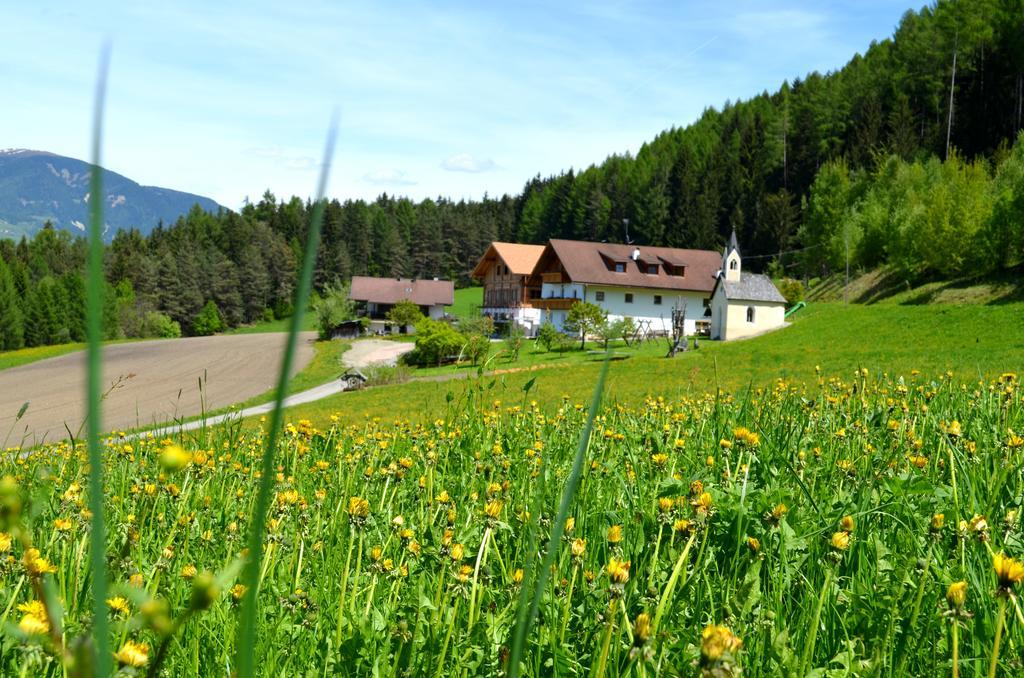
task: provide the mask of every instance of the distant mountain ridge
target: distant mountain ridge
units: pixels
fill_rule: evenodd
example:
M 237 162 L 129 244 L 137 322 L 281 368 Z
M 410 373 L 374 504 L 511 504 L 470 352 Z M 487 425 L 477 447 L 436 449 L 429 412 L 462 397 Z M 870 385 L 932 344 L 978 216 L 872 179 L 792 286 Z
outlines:
M 36 233 L 49 219 L 57 228 L 75 233 L 83 233 L 88 219 L 89 199 L 90 164 L 76 159 L 42 151 L 22 149 L 0 149 L 0 237 L 15 238 Z M 171 224 L 197 204 L 204 210 L 215 212 L 222 207 L 210 198 L 159 187 L 143 186 L 121 174 L 103 169 L 105 239 L 110 240 L 118 229 L 136 228 L 147 235 L 160 221 Z

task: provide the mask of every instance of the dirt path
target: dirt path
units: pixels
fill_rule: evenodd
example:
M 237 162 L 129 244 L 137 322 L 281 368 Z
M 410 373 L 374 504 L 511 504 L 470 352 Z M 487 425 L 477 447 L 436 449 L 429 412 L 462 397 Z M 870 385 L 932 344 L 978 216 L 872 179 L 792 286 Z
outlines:
M 376 339 L 361 339 L 353 343 L 351 348 L 343 354 L 343 361 L 348 367 L 361 368 L 374 363 L 385 363 L 393 365 L 401 355 L 413 350 L 414 344 L 407 342 L 400 342 Z
M 151 341 L 107 346 L 104 351 L 104 390 L 109 390 L 103 404 L 104 431 L 141 427 L 228 406 L 268 391 L 274 387 L 286 336 L 282 332 Z M 4 447 L 66 438 L 65 423 L 76 435 L 85 417 L 84 351 L 0 371 L 0 442 Z M 293 373 L 301 370 L 312 359 L 314 332 L 303 333 L 296 356 Z M 29 404 L 24 416 L 16 422 L 16 414 L 25 402 Z

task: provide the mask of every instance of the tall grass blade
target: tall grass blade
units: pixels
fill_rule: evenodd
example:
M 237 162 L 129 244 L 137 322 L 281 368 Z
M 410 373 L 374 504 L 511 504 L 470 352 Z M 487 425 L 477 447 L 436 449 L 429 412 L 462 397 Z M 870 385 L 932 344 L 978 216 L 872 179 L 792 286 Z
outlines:
M 276 391 L 275 405 L 271 413 L 270 426 L 260 468 L 261 474 L 257 497 L 248 540 L 248 558 L 243 578 L 246 589 L 242 605 L 237 651 L 238 677 L 247 678 L 254 674 L 255 658 L 255 645 L 258 605 L 257 591 L 261 562 L 266 519 L 274 475 L 274 459 L 283 416 L 283 402 L 287 395 L 287 388 L 303 317 L 309 296 L 314 265 L 318 248 L 326 201 L 325 196 L 327 181 L 336 138 L 337 118 L 335 114 L 329 128 L 319 180 L 316 201 L 309 225 L 299 281 L 295 291 L 293 312 Z
M 100 439 L 101 418 L 102 340 L 103 295 L 105 280 L 103 268 L 104 245 L 102 240 L 104 195 L 102 185 L 101 150 L 103 116 L 110 55 L 109 43 L 101 48 L 96 87 L 92 136 L 88 238 L 88 273 L 86 282 L 87 390 L 87 440 L 89 464 L 89 508 L 91 512 L 90 557 L 90 573 L 93 599 L 93 622 L 92 627 L 96 674 L 104 677 L 110 675 L 112 654 L 110 649 L 106 603 L 108 582 L 106 568 L 106 533 L 103 509 L 103 472 Z
M 602 398 L 604 386 L 610 362 L 610 351 L 606 351 L 605 359 L 591 400 L 586 423 L 581 435 L 571 471 L 567 479 L 561 498 L 558 511 L 553 524 L 544 559 L 534 584 L 533 599 L 528 612 L 524 618 L 522 609 L 525 596 L 521 596 L 509 659 L 508 672 L 509 678 L 517 678 L 519 673 L 519 664 L 526 638 L 526 633 L 537 614 L 552 566 L 558 553 L 570 507 L 580 483 L 585 457 L 594 423 Z M 539 520 L 539 513 L 530 520 Z

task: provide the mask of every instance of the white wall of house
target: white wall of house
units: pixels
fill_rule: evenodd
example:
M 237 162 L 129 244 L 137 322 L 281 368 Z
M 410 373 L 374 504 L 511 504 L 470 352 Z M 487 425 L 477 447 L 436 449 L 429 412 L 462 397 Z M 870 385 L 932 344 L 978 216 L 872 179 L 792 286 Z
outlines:
M 658 289 L 574 284 L 546 284 L 542 288 L 542 298 L 578 298 L 598 306 L 605 310 L 611 320 L 629 317 L 635 320 L 650 320 L 652 330 L 672 334 L 672 306 L 685 304 L 685 332 L 693 335 L 696 331 L 696 321 L 704 318 L 705 310 L 704 302 L 705 296 L 698 292 L 685 292 Z M 550 312 L 550 320 L 559 330 L 563 330 L 568 311 L 555 310 Z M 632 295 L 632 301 L 626 302 L 626 294 Z M 656 303 L 656 297 L 660 297 L 660 303 Z
M 719 285 L 712 300 L 712 320 L 711 339 L 732 340 L 750 336 L 781 327 L 785 324 L 785 304 L 780 302 L 730 301 L 725 298 L 724 287 Z M 748 310 L 753 312 L 748 316 Z
M 428 311 L 428 317 L 437 320 L 443 318 L 445 312 L 444 309 L 444 305 L 437 304 L 429 306 Z
M 541 298 L 544 299 L 556 298 L 561 299 L 584 299 L 585 285 L 578 283 L 542 283 Z

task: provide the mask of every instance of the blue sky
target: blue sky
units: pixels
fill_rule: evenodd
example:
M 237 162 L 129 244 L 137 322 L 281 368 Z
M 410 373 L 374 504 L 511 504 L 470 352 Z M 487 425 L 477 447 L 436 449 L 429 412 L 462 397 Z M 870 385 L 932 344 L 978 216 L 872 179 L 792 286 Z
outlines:
M 329 189 L 331 197 L 370 199 L 384 191 L 419 198 L 443 195 L 457 199 L 518 192 L 530 177 L 598 163 L 611 153 L 633 152 L 665 128 L 690 124 L 705 108 L 777 88 L 783 80 L 836 69 L 874 41 L 889 37 L 908 6 L 902 1 L 578 2 L 394 2 L 364 3 L 294 0 L 290 2 L 95 2 L 27 2 L 0 0 L 0 80 L 5 86 L 0 111 L 0 147 L 34 148 L 87 159 L 92 96 L 99 46 L 105 38 L 113 43 L 103 164 L 142 183 L 204 194 L 233 209 L 269 188 L 280 197 L 313 192 L 327 124 L 334 107 L 340 111 L 339 139 Z

